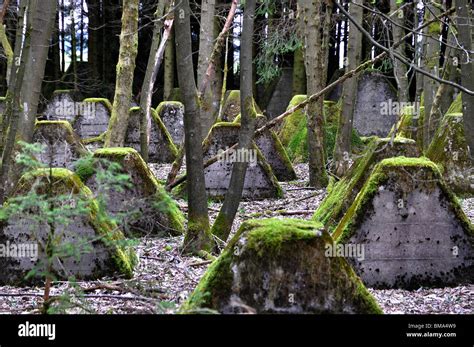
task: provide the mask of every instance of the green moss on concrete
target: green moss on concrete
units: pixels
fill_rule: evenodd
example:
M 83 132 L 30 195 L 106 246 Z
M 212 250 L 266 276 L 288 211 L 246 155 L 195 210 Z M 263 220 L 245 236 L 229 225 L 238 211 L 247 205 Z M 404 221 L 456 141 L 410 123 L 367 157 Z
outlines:
M 355 230 L 362 221 L 367 210 L 367 204 L 372 201 L 380 186 L 386 183 L 390 176 L 390 173 L 396 170 L 399 175 L 407 175 L 407 168 L 415 168 L 428 171 L 432 178 L 430 180 L 439 186 L 446 196 L 451 209 L 456 215 L 463 226 L 468 231 L 470 235 L 474 235 L 474 228 L 464 213 L 460 205 L 453 192 L 448 188 L 443 179 L 437 165 L 425 157 L 417 158 L 396 157 L 383 160 L 377 164 L 358 195 L 334 231 L 333 236 L 337 243 L 344 243 L 352 237 Z
M 182 313 L 200 312 L 203 308 L 218 309 L 220 304 L 231 296 L 235 280 L 232 268 L 243 257 L 245 262 L 249 262 L 253 264 L 258 264 L 267 258 L 276 259 L 280 257 L 282 262 L 286 261 L 291 262 L 291 256 L 297 254 L 303 244 L 314 245 L 315 242 L 326 244 L 332 244 L 333 240 L 323 229 L 323 224 L 295 219 L 280 219 L 251 220 L 244 222 L 219 257 L 210 266 L 194 291 L 180 309 Z M 360 303 L 366 313 L 383 313 L 377 303 L 367 290 L 346 261 L 342 258 L 332 258 L 331 263 L 331 273 L 335 276 L 342 276 L 336 281 L 341 284 L 349 280 L 356 286 L 352 292 L 355 302 Z M 249 278 L 244 281 L 254 281 L 255 279 Z M 345 300 L 342 298 L 333 298 L 337 300 Z
M 119 163 L 122 167 L 123 171 L 128 174 L 126 169 L 130 165 L 134 165 L 130 170 L 135 170 L 138 175 L 143 178 L 143 183 L 142 187 L 148 196 L 155 195 L 155 203 L 162 213 L 166 215 L 169 224 L 168 227 L 180 233 L 184 233 L 184 216 L 176 203 L 168 194 L 162 185 L 158 181 L 155 176 L 144 161 L 138 152 L 132 148 L 122 147 L 124 148 L 107 148 L 99 149 L 94 152 L 94 158 L 101 158 L 113 162 Z M 83 173 L 89 171 L 86 163 L 85 167 L 81 170 Z
M 83 102 L 92 103 L 99 103 L 103 105 L 108 109 L 110 113 L 112 113 L 112 109 L 113 107 L 111 103 L 108 99 L 104 98 L 87 98 L 83 100 Z
M 77 153 L 81 156 L 87 155 L 89 152 L 84 146 L 82 141 L 74 131 L 71 125 L 68 121 L 37 121 L 35 124 L 35 132 L 41 130 L 47 134 L 53 132 L 57 130 L 63 132 L 63 137 L 72 147 Z
M 337 182 L 333 186 L 319 206 L 314 215 L 313 220 L 318 221 L 324 224 L 330 233 L 333 231 L 350 206 L 368 178 L 373 167 L 377 163 L 388 156 L 399 155 L 407 151 L 413 151 L 412 155 L 418 155 L 414 140 L 396 137 L 391 144 L 391 138 L 380 139 L 376 138 L 371 140 L 363 154 L 352 165 L 348 173 Z M 408 148 L 404 145 L 411 145 Z
M 93 199 L 93 195 L 89 188 L 84 185 L 79 176 L 66 169 L 56 168 L 45 168 L 29 172 L 22 176 L 17 187 L 16 194 L 26 194 L 31 188 L 33 184 L 37 184 L 39 178 L 40 182 L 38 193 L 45 194 L 49 186 L 52 186 L 55 195 L 74 194 L 87 201 L 88 215 L 89 222 L 97 234 L 109 249 L 117 271 L 128 278 L 133 277 L 133 271 L 138 259 L 134 251 L 131 247 L 125 247 L 121 241 L 125 239 L 123 233 L 118 229 L 117 225 L 108 218 L 99 208 L 97 202 Z M 50 185 L 50 179 L 53 183 Z
M 445 179 L 456 193 L 460 195 L 470 195 L 474 194 L 474 190 L 471 186 L 469 179 L 469 173 L 472 172 L 472 164 L 469 156 L 468 145 L 464 136 L 463 116 L 461 113 L 455 113 L 451 114 L 446 114 L 443 118 L 426 153 L 428 158 L 438 164 Z
M 462 93 L 459 93 L 448 109 L 446 113 L 447 114 L 461 113 L 463 112 L 462 97 Z
M 177 101 L 163 101 L 158 105 L 156 109 L 156 113 L 160 116 L 162 114 L 163 110 L 165 107 L 182 108 L 184 109 L 184 105 L 181 102 Z
M 284 119 L 282 125 L 281 130 L 277 133 L 280 139 L 283 146 L 287 147 L 289 144 L 294 134 L 296 134 L 300 126 L 301 119 L 305 118 L 304 109 L 300 109 L 291 114 Z M 291 100 L 288 106 L 287 110 L 288 110 L 294 107 L 298 104 L 306 100 L 306 95 L 295 95 Z

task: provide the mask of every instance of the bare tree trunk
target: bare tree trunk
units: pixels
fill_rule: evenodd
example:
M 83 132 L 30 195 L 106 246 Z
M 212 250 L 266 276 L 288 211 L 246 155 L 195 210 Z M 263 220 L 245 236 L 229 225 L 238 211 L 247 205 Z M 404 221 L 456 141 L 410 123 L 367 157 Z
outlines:
M 293 80 L 292 85 L 293 95 L 306 94 L 306 76 L 304 62 L 304 54 L 302 48 L 297 48 L 294 53 L 293 74 Z
M 29 58 L 26 62 L 25 71 L 25 76 L 23 80 L 21 92 L 21 105 L 23 106 L 25 115 L 22 118 L 20 130 L 20 138 L 27 143 L 32 141 L 42 84 L 45 72 L 45 67 L 49 49 L 50 41 L 54 25 L 57 7 L 55 1 L 49 1 L 33 0 L 30 8 L 35 7 L 34 15 L 31 19 L 33 22 L 31 26 L 31 46 Z
M 200 63 L 198 66 L 198 83 L 201 102 L 200 112 L 201 126 L 201 138 L 202 141 L 217 118 L 219 107 L 218 102 L 219 100 L 221 76 L 217 74 L 219 64 L 227 33 L 231 26 L 239 0 L 233 0 L 225 23 L 214 44 L 214 40 L 209 41 L 209 37 L 214 38 L 214 18 L 207 18 L 212 11 L 213 15 L 215 11 L 215 0 L 207 0 L 208 2 L 202 10 L 206 10 L 205 15 L 206 19 L 204 32 L 201 32 L 201 35 L 209 35 L 205 38 L 202 36 L 200 44 L 204 44 L 204 48 L 205 53 L 201 54 L 201 46 L 200 49 Z M 200 64 L 206 64 L 204 67 Z
M 353 78 L 344 82 L 342 93 L 342 111 L 340 116 L 334 152 L 334 171 L 337 176 L 342 177 L 347 171 L 350 165 L 351 146 L 351 142 L 353 126 L 353 118 L 357 96 L 358 84 L 358 78 Z M 352 70 L 360 64 L 362 51 L 362 34 L 355 26 L 351 24 L 349 29 L 348 46 L 346 65 L 346 70 Z M 363 21 L 363 9 L 357 5 L 362 5 L 362 0 L 355 0 L 350 6 L 349 10 L 354 19 L 360 23 Z
M 393 58 L 392 61 L 394 68 L 394 72 L 395 78 L 397 82 L 398 92 L 398 98 L 400 102 L 409 102 L 409 88 L 408 83 L 407 70 L 406 65 L 398 60 Z M 397 5 L 397 0 L 390 0 L 390 6 L 391 16 L 393 21 L 400 26 L 393 24 L 392 25 L 393 42 L 398 42 L 404 35 L 404 30 L 401 26 L 405 26 L 405 15 L 403 9 L 399 9 L 399 5 Z M 397 47 L 395 51 L 399 53 L 400 55 L 405 56 L 405 43 L 404 43 Z
M 463 52 L 461 62 L 461 84 L 471 91 L 474 91 L 474 61 L 472 56 L 465 52 L 471 52 L 473 48 L 472 41 L 472 27 L 470 23 L 473 19 L 469 9 L 471 5 L 468 0 L 455 0 L 457 29 L 459 33 L 459 42 L 463 48 Z M 463 121 L 465 137 L 469 148 L 471 161 L 474 161 L 474 96 L 466 93 L 462 93 L 463 111 Z
M 91 67 L 93 80 L 99 80 L 99 64 L 100 66 L 99 51 L 100 47 L 99 40 L 100 16 L 100 0 L 86 0 L 87 5 L 88 9 L 88 21 L 89 19 L 88 28 L 88 61 Z
M 327 57 L 323 56 L 321 31 L 322 27 L 322 0 L 300 0 L 299 3 L 301 11 L 303 28 L 304 42 L 305 65 L 307 81 L 307 91 L 308 95 L 314 94 L 325 87 L 326 80 L 323 74 L 323 65 L 327 63 Z M 323 99 L 321 98 L 310 103 L 307 108 L 308 147 L 309 159 L 310 185 L 316 188 L 322 188 L 326 187 L 328 180 L 326 169 L 326 161 L 324 147 L 324 128 Z
M 422 129 L 423 133 L 423 148 L 427 149 L 435 132 L 438 122 L 434 119 L 431 118 L 431 111 L 438 86 L 438 83 L 434 80 L 425 76 L 423 80 L 424 102 L 425 116 L 424 116 Z M 424 47 L 424 69 L 435 76 L 439 76 L 440 45 L 439 41 L 440 31 L 440 23 L 434 23 L 428 27 L 426 32 L 427 36 Z M 441 4 L 435 5 L 436 2 L 425 4 L 425 21 L 430 19 L 440 14 L 441 12 L 437 6 L 441 6 Z
M 165 23 L 165 31 L 162 38 L 161 35 L 161 31 L 163 24 L 162 18 L 168 1 L 161 0 L 158 4 L 155 14 L 155 20 L 152 44 L 150 50 L 147 67 L 140 95 L 140 138 L 141 154 L 146 163 L 148 160 L 148 147 L 150 138 L 151 120 L 150 110 L 152 101 L 154 84 L 162 61 L 166 45 L 172 26 L 173 21 L 168 19 Z
M 255 0 L 247 0 L 245 5 L 241 43 L 241 72 L 240 76 L 241 98 L 241 127 L 240 129 L 238 150 L 252 150 L 256 116 L 253 98 L 253 61 L 252 57 L 255 5 Z M 233 163 L 232 175 L 226 195 L 224 203 L 217 217 L 212 229 L 212 233 L 221 240 L 226 241 L 230 233 L 234 219 L 238 209 L 242 195 L 248 165 L 247 161 Z
M 39 0 L 32 0 L 26 5 L 27 1 L 20 1 L 20 13 L 17 31 L 17 39 L 15 47 L 15 59 L 20 62 L 19 66 L 16 64 L 12 65 L 11 82 L 7 95 L 7 113 L 8 129 L 5 144 L 3 149 L 0 170 L 0 204 L 4 201 L 6 196 L 14 186 L 20 171 L 13 169 L 13 158 L 17 139 L 30 142 L 36 118 L 37 106 L 47 58 L 49 40 L 52 33 L 56 11 L 56 2 L 52 1 L 44 3 Z M 22 40 L 24 28 L 24 16 L 26 12 L 28 19 L 22 48 Z M 21 105 L 23 105 L 23 115 L 21 115 Z
M 189 5 L 189 0 L 182 0 L 176 4 L 175 13 L 176 24 L 175 29 L 175 38 L 178 74 L 178 79 L 185 107 L 185 115 L 184 119 L 187 174 L 190 179 L 187 183 L 188 201 L 188 228 L 184 242 L 184 251 L 192 253 L 198 253 L 203 250 L 210 251 L 213 246 L 212 237 L 210 233 L 209 220 L 207 206 L 207 196 L 205 188 L 202 147 L 200 133 L 198 98 L 194 76 L 192 57 L 191 28 L 190 23 L 191 11 Z
M 138 12 L 139 0 L 124 0 L 123 4 L 122 25 L 122 29 L 120 37 L 120 42 L 119 59 L 116 70 L 117 71 L 115 93 L 111 117 L 105 141 L 105 147 L 123 147 L 128 125 L 129 112 L 131 104 L 132 96 L 133 79 L 138 46 Z
M 163 85 L 164 91 L 163 100 L 169 100 L 172 91 L 174 87 L 175 75 L 175 56 L 174 33 L 174 28 L 172 28 L 170 32 L 170 36 L 169 38 L 170 44 L 167 45 L 165 50 L 164 67 L 164 87 Z

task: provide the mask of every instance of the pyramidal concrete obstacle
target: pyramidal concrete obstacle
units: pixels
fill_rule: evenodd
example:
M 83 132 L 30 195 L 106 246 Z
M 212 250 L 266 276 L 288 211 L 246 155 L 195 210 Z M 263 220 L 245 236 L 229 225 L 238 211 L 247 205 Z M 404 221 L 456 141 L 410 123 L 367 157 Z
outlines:
M 170 163 L 175 160 L 178 151 L 174 143 L 170 134 L 159 116 L 154 109 L 150 109 L 151 122 L 150 133 L 150 140 L 148 148 L 149 152 L 149 156 L 148 161 L 151 163 Z M 139 152 L 141 151 L 140 130 L 140 107 L 134 107 L 130 109 L 129 121 L 125 141 L 125 146 L 133 148 Z
M 204 162 L 217 155 L 221 156 L 218 161 L 205 168 L 205 179 L 206 189 L 209 197 L 220 199 L 224 198 L 227 191 L 232 173 L 233 163 L 245 161 L 249 163 L 246 174 L 243 193 L 243 198 L 248 199 L 261 199 L 281 197 L 283 194 L 282 190 L 270 166 L 261 152 L 255 144 L 251 150 L 234 150 L 230 153 L 224 154 L 225 151 L 238 142 L 239 138 L 240 124 L 221 122 L 213 126 L 203 144 L 203 152 Z
M 81 93 L 76 90 L 57 90 L 53 92 L 53 96 L 46 106 L 44 113 L 44 117 L 48 120 L 63 120 L 68 121 L 72 123 L 77 114 L 81 113 L 81 108 L 82 106 L 80 102 L 82 99 Z
M 159 104 L 157 108 L 156 107 L 156 112 L 168 131 L 173 141 L 176 146 L 183 144 L 184 140 L 184 106 L 181 102 L 171 101 L 167 101 Z
M 68 121 L 38 121 L 36 123 L 33 138 L 33 143 L 38 143 L 44 146 L 44 151 L 36 155 L 36 159 L 49 167 L 66 168 L 73 169 L 73 164 L 81 157 L 87 155 L 89 152 L 80 140 Z
M 229 243 L 218 259 L 213 262 L 199 283 L 195 290 L 181 308 L 181 312 L 190 313 L 212 310 L 222 313 L 267 313 L 294 314 L 311 313 L 315 314 L 354 313 L 376 314 L 383 312 L 344 258 L 326 256 L 326 247 L 334 242 L 321 223 L 291 219 L 265 219 L 247 221 L 243 223 L 235 236 Z
M 296 174 L 286 151 L 275 132 L 270 129 L 268 129 L 254 138 L 254 141 L 271 167 L 278 181 L 291 181 L 297 178 Z M 262 126 L 267 122 L 267 118 L 265 116 L 258 114 L 256 121 L 256 127 L 258 128 Z M 232 123 L 240 125 L 240 115 Z
M 107 131 L 112 111 L 112 105 L 108 99 L 102 98 L 85 98 L 82 102 L 85 106 L 83 111 L 77 114 L 72 123 L 74 129 L 84 143 L 91 151 L 102 147 L 106 131 Z
M 364 153 L 354 161 L 347 174 L 332 186 L 328 188 L 328 193 L 315 212 L 313 220 L 323 223 L 331 233 L 350 207 L 366 181 L 375 165 L 382 160 L 387 158 L 400 156 L 411 157 L 418 157 L 420 152 L 415 141 L 410 139 L 395 137 L 393 140 L 389 138 L 381 139 L 375 138 L 370 141 Z
M 114 223 L 102 212 L 89 189 L 81 182 L 80 178 L 67 169 L 47 168 L 27 173 L 21 178 L 14 194 L 3 206 L 0 221 L 0 243 L 8 248 L 9 257 L 0 257 L 0 284 L 21 285 L 36 283 L 43 283 L 45 270 L 57 278 L 66 280 L 72 276 L 81 280 L 94 280 L 102 277 L 119 275 L 131 278 L 137 259 L 132 248 L 124 243 L 124 236 Z M 29 194 L 37 199 L 29 199 L 28 206 L 22 210 L 14 212 L 11 208 L 18 203 L 18 199 L 22 197 L 27 199 Z M 52 235 L 54 241 L 50 244 L 57 256 L 51 259 L 45 251 L 45 246 Z M 63 210 L 60 216 L 51 220 L 51 208 L 56 209 L 56 214 Z M 34 274 L 29 280 L 24 278 L 31 270 Z M 52 259 L 52 269 L 49 271 L 47 263 Z M 39 199 L 44 202 L 39 204 Z
M 416 289 L 422 286 L 441 287 L 474 282 L 474 228 L 463 212 L 454 194 L 447 186 L 435 164 L 425 158 L 396 157 L 385 159 L 377 164 L 355 200 L 334 231 L 333 236 L 338 244 L 346 246 L 357 246 L 364 251 L 357 257 L 348 258 L 356 272 L 367 286 L 378 288 L 395 288 Z
M 120 164 L 116 175 L 127 175 L 129 179 L 129 184 L 125 184 L 119 188 L 113 187 L 107 190 L 106 199 L 106 209 L 109 214 L 120 219 L 120 227 L 126 234 L 143 236 L 148 234 L 162 237 L 181 235 L 184 231 L 184 217 L 178 206 L 164 190 L 137 151 L 131 148 L 106 148 L 95 151 L 93 157 L 76 165 L 76 173 L 95 194 L 100 194 L 102 190 L 101 184 L 97 177 L 100 169 L 104 169 L 111 163 Z
M 457 194 L 461 196 L 474 196 L 474 167 L 469 155 L 469 150 L 464 133 L 463 118 L 462 113 L 453 113 L 451 114 L 446 114 L 441 122 L 427 151 L 426 155 L 440 167 L 444 178 L 452 190 Z

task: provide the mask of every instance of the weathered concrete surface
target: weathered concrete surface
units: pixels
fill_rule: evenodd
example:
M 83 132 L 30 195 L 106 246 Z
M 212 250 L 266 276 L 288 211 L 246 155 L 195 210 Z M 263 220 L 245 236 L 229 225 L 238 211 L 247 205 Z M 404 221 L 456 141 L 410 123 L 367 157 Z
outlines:
M 173 162 L 177 154 L 177 150 L 170 135 L 162 121 L 154 109 L 151 109 L 151 125 L 150 132 L 149 155 L 149 163 L 169 163 Z M 135 107 L 130 109 L 129 123 L 124 146 L 134 148 L 137 152 L 141 152 L 140 137 L 140 107 Z
M 315 212 L 313 219 L 323 223 L 328 230 L 332 232 L 354 201 L 366 181 L 369 177 L 375 165 L 386 158 L 402 156 L 415 158 L 420 156 L 419 148 L 414 140 L 397 137 L 393 139 L 388 138 L 380 139 L 374 139 L 368 144 L 364 153 L 356 159 L 350 168 L 347 174 L 338 181 L 324 199 Z
M 75 103 L 81 101 L 82 99 L 80 92 L 73 90 L 56 90 L 53 94 L 52 99 L 48 103 L 45 108 L 44 115 L 47 120 L 64 120 L 72 122 L 77 115 L 75 108 Z
M 93 112 L 91 114 L 77 115 L 73 122 L 73 128 L 82 140 L 89 140 L 100 136 L 107 131 L 112 110 L 112 106 L 109 100 L 100 98 L 89 98 L 83 100 L 84 103 L 91 104 Z
M 293 96 L 291 87 L 293 82 L 293 68 L 282 68 L 281 75 L 276 87 L 268 104 L 266 111 L 268 118 L 272 119 L 278 116 L 283 113 L 286 109 Z
M 94 161 L 90 164 L 95 168 L 91 171 L 83 167 L 76 168 L 77 173 L 88 171 L 88 175 L 80 175 L 88 187 L 96 194 L 101 193 L 101 185 L 97 182 L 96 175 L 97 170 L 111 162 L 120 164 L 119 173 L 128 175 L 130 179 L 129 185 L 125 185 L 120 189 L 110 188 L 105 197 L 107 202 L 106 207 L 108 213 L 113 216 L 121 218 L 120 227 L 127 235 L 144 235 L 151 234 L 161 236 L 179 235 L 184 231 L 183 226 L 184 218 L 176 203 L 170 197 L 159 183 L 138 152 L 131 148 L 106 148 L 97 150 L 94 154 Z
M 250 162 L 247 170 L 244 185 L 243 197 L 247 199 L 262 199 L 266 198 L 277 197 L 282 194 L 280 186 L 269 165 L 256 146 L 249 153 L 242 153 L 241 159 L 246 160 Z M 212 129 L 203 143 L 204 162 L 238 142 L 240 125 L 233 123 L 217 123 Z M 205 177 L 206 189 L 210 197 L 219 198 L 223 198 L 227 190 L 230 180 L 234 159 L 238 160 L 235 151 L 235 158 L 229 157 L 224 157 L 216 162 L 205 168 Z
M 162 102 L 157 106 L 156 112 L 170 134 L 173 141 L 176 146 L 181 145 L 184 141 L 184 105 L 179 102 Z
M 336 257 L 326 257 L 325 247 L 334 241 L 319 223 L 290 219 L 265 219 L 244 222 L 237 233 L 217 260 L 211 265 L 190 297 L 181 309 L 185 312 L 192 312 L 205 308 L 224 313 L 279 313 L 283 314 L 320 313 L 382 313 L 376 302 L 348 264 L 345 259 Z
M 409 158 L 399 157 L 384 160 L 376 168 L 355 201 L 334 232 L 334 237 L 340 244 L 351 245 L 364 245 L 364 255 L 358 259 L 349 258 L 355 270 L 367 286 L 379 288 L 399 288 L 414 289 L 423 286 L 431 286 L 442 287 L 464 283 L 474 283 L 474 229 L 460 207 L 453 193 L 448 189 L 435 164 L 423 158 Z
M 455 193 L 462 196 L 474 196 L 474 167 L 469 157 L 469 150 L 464 133 L 463 116 L 461 113 L 456 113 L 445 115 L 430 145 L 426 155 L 435 162 L 442 168 L 442 173 L 444 178 Z
M 51 180 L 52 193 L 56 198 L 63 197 L 60 201 L 63 207 L 68 206 L 80 206 L 84 211 L 75 213 L 73 208 L 67 223 L 56 220 L 50 224 L 46 223 L 45 212 L 32 202 L 32 208 L 10 215 L 7 221 L 0 224 L 0 245 L 13 245 L 24 250 L 22 256 L 12 257 L 0 257 L 0 283 L 4 284 L 21 285 L 44 282 L 44 276 L 40 274 L 46 270 L 47 257 L 44 248 L 53 226 L 55 241 L 53 248 L 62 256 L 53 260 L 53 274 L 59 279 L 67 280 L 70 276 L 74 276 L 78 279 L 98 279 L 104 276 L 113 276 L 117 274 L 131 277 L 136 257 L 133 249 L 117 244 L 125 236 L 113 225 L 97 218 L 98 211 L 97 204 L 93 199 L 90 190 L 83 185 L 78 177 L 66 169 L 42 169 L 22 178 L 14 196 L 23 196 L 32 190 L 41 195 L 46 194 Z M 35 268 L 37 274 L 29 280 L 25 280 L 26 274 Z M 52 202 L 55 208 L 60 208 L 57 200 Z M 65 249 L 71 249 L 74 253 L 68 253 Z
M 66 168 L 71 169 L 75 161 L 79 159 L 81 156 L 86 155 L 88 151 L 81 142 L 78 136 L 74 132 L 68 121 L 40 121 L 36 123 L 33 139 L 33 143 L 39 143 L 45 146 L 45 150 L 36 156 L 37 160 L 51 167 Z
M 382 103 L 388 103 L 389 101 L 396 102 L 397 100 L 396 92 L 385 77 L 376 73 L 364 73 L 359 77 L 358 90 L 354 115 L 354 128 L 363 136 L 370 136 L 375 135 L 381 137 L 385 137 L 390 131 L 392 127 L 397 121 L 397 114 L 382 114 Z

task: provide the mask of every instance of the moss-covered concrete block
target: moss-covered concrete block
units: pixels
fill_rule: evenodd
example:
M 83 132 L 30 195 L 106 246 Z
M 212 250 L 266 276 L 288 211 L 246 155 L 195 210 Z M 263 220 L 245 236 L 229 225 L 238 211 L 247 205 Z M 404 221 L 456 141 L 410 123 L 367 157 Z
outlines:
M 227 122 L 233 122 L 235 119 L 241 112 L 240 94 L 240 90 L 230 90 L 226 92 L 225 97 L 224 106 L 223 104 L 222 118 L 218 121 Z M 254 102 L 256 109 L 256 114 L 262 114 L 262 111 L 258 107 L 258 105 Z
M 182 312 L 190 313 L 205 309 L 209 309 L 224 313 L 282 313 L 286 314 L 313 313 L 382 313 L 377 303 L 367 290 L 344 258 L 326 256 L 326 248 L 333 245 L 333 240 L 321 224 L 293 219 L 264 219 L 244 222 L 237 233 L 217 260 L 211 265 L 190 297 L 181 308 Z
M 184 217 L 178 206 L 164 190 L 137 151 L 131 148 L 105 148 L 97 150 L 91 160 L 76 167 L 76 171 L 87 186 L 96 194 L 101 193 L 101 188 L 98 183 L 96 175 L 99 165 L 103 165 L 103 159 L 109 162 L 120 164 L 120 172 L 129 176 L 131 185 L 124 185 L 121 189 L 113 187 L 106 191 L 106 210 L 113 216 L 122 216 L 120 227 L 126 234 L 141 235 L 151 234 L 160 236 L 179 235 L 183 233 Z
M 89 105 L 92 111 L 82 114 L 77 115 L 72 123 L 74 129 L 83 140 L 89 141 L 90 139 L 97 138 L 108 130 L 108 126 L 112 111 L 112 105 L 108 99 L 100 98 L 87 98 L 83 100 L 83 104 Z
M 151 121 L 149 151 L 149 157 L 148 161 L 152 163 L 170 163 L 174 161 L 177 155 L 178 150 L 174 144 L 172 139 L 163 122 L 154 109 L 150 109 Z M 140 107 L 134 107 L 130 109 L 129 122 L 125 142 L 125 146 L 133 148 L 139 152 L 141 151 L 140 138 Z
M 65 121 L 38 121 L 36 123 L 33 138 L 33 142 L 42 144 L 45 148 L 44 151 L 36 156 L 37 160 L 51 167 L 66 168 L 71 169 L 75 161 L 79 159 L 80 157 L 88 154 L 89 152 L 84 146 L 77 135 L 73 130 L 69 122 Z
M 399 288 L 414 289 L 424 286 L 442 287 L 474 282 L 474 228 L 465 215 L 454 194 L 446 185 L 435 163 L 425 158 L 396 157 L 385 159 L 377 164 L 355 200 L 334 231 L 333 237 L 340 245 L 358 245 L 364 248 L 364 255 L 358 259 L 350 259 L 351 264 L 367 286 L 381 288 Z
M 41 274 L 47 269 L 46 264 L 48 260 L 44 248 L 49 237 L 54 238 L 54 248 L 59 257 L 53 259 L 53 274 L 59 279 L 67 279 L 73 275 L 77 279 L 92 280 L 107 276 L 121 275 L 131 278 L 137 259 L 132 248 L 124 242 L 124 236 L 114 223 L 101 211 L 90 190 L 81 182 L 80 178 L 67 169 L 41 169 L 26 174 L 22 177 L 11 199 L 33 193 L 37 196 L 37 202 L 30 202 L 31 207 L 18 214 L 10 215 L 8 219 L 0 224 L 0 243 L 19 246 L 23 245 L 24 256 L 10 257 L 0 257 L 0 283 L 5 284 L 23 285 L 32 282 L 36 283 L 45 281 Z M 47 215 L 46 211 L 40 212 L 38 206 L 43 198 L 45 205 L 48 194 L 52 195 L 53 199 L 49 200 L 54 208 L 66 211 L 81 206 L 84 212 L 78 213 L 72 212 L 67 222 L 63 222 L 64 215 L 52 218 L 53 214 Z M 25 276 L 34 269 L 36 275 L 25 281 Z M 5 206 L 14 202 L 10 199 Z M 36 249 L 36 256 L 32 257 Z M 54 200 L 55 195 L 58 199 Z
M 243 152 L 233 151 L 228 155 L 224 155 L 216 162 L 205 168 L 205 177 L 206 189 L 210 197 L 220 199 L 224 198 L 226 192 L 231 178 L 233 163 L 245 161 L 249 163 L 244 183 L 243 198 L 250 199 L 260 199 L 280 197 L 284 194 L 271 168 L 259 148 L 254 144 L 251 150 Z M 214 125 L 203 143 L 204 162 L 217 155 L 222 153 L 236 143 L 238 143 L 240 128 L 240 124 L 220 122 Z
M 156 109 L 158 116 L 162 121 L 169 133 L 175 145 L 177 146 L 181 145 L 184 141 L 184 105 L 180 102 L 170 101 L 160 103 Z
M 294 163 L 308 162 L 307 127 L 307 116 L 304 108 L 296 111 L 291 114 L 284 119 L 281 126 L 277 131 L 278 136 L 288 155 L 291 162 Z M 332 101 L 324 101 L 324 106 L 323 110 L 325 119 L 324 132 L 325 149 L 327 158 L 331 158 L 333 153 L 337 132 L 338 124 L 338 120 L 340 113 L 340 104 Z M 353 129 L 352 138 L 352 146 L 356 152 L 362 146 L 362 142 L 357 132 Z M 298 104 L 306 100 L 306 95 L 295 95 L 288 106 L 287 110 L 290 110 Z
M 80 92 L 76 90 L 55 90 L 51 99 L 46 106 L 44 113 L 45 118 L 48 120 L 64 120 L 72 122 L 77 115 L 78 111 L 76 104 L 82 100 L 82 97 Z
M 314 214 L 313 219 L 323 223 L 330 232 L 332 232 L 353 202 L 376 164 L 384 159 L 396 156 L 417 157 L 421 154 L 414 140 L 395 137 L 393 141 L 389 138 L 382 139 L 374 138 L 367 146 L 365 151 L 352 165 L 347 174 L 334 184 L 331 190 L 326 196 Z
M 469 157 L 469 149 L 464 135 L 463 116 L 461 113 L 454 113 L 445 115 L 428 149 L 426 155 L 440 167 L 444 178 L 455 193 L 462 196 L 474 196 L 474 167 L 472 162 Z

